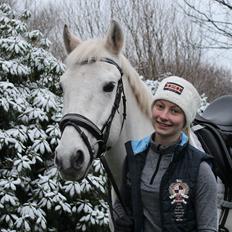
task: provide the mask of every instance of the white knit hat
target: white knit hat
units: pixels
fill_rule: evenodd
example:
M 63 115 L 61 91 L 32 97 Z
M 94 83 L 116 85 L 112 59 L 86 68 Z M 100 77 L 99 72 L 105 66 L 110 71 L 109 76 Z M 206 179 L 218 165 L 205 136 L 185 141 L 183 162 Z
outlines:
M 196 115 L 197 111 L 200 106 L 201 99 L 199 94 L 195 87 L 189 82 L 186 80 L 182 78 L 175 76 L 171 76 L 167 78 L 166 78 L 161 81 L 155 94 L 153 99 L 153 103 L 158 100 L 161 99 L 169 101 L 177 105 L 182 109 L 185 114 L 186 119 L 186 123 L 185 127 L 189 127 Z

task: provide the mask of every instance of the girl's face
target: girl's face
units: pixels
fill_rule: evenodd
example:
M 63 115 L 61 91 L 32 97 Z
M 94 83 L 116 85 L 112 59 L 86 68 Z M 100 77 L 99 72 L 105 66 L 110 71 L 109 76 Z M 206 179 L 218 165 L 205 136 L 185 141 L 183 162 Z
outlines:
M 175 104 L 169 101 L 165 100 L 157 100 L 154 104 L 152 108 L 152 116 L 153 126 L 155 130 L 155 141 L 161 144 L 169 144 L 178 141 L 185 125 L 185 115 L 181 108 Z

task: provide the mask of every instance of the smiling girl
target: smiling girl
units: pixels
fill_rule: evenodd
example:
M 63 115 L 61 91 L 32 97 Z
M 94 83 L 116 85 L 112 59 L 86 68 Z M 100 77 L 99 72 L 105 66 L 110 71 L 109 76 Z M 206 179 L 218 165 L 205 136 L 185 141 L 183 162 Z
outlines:
M 118 214 L 115 220 L 115 232 L 181 232 L 217 232 L 217 210 L 216 203 L 217 195 L 216 180 L 211 168 L 212 164 L 211 157 L 191 146 L 188 137 L 185 132 L 190 126 L 195 117 L 200 104 L 200 97 L 196 89 L 191 83 L 180 77 L 173 76 L 165 79 L 160 83 L 153 100 L 151 108 L 154 133 L 146 138 L 136 141 L 130 141 L 126 143 L 127 157 L 125 163 L 123 184 L 121 188 L 121 192 L 129 214 L 124 212 L 118 200 L 113 207 Z

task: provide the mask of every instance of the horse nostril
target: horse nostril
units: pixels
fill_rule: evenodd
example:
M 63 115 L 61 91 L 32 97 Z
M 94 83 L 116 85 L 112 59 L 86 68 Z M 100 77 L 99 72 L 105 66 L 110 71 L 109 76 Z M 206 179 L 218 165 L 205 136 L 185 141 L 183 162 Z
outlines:
M 80 169 L 81 168 L 84 161 L 84 153 L 80 150 L 78 150 L 71 158 L 71 166 L 76 169 Z

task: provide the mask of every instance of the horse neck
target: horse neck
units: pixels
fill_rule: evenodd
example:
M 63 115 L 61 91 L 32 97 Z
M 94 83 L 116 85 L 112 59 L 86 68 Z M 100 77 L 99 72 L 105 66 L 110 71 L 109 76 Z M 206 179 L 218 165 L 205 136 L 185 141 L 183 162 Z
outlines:
M 124 85 L 126 90 L 127 108 L 127 117 L 123 134 L 120 139 L 124 141 L 121 142 L 123 142 L 131 140 L 135 140 L 143 138 L 145 136 L 149 135 L 152 131 L 153 130 L 150 118 L 143 112 L 142 111 L 128 82 L 125 81 Z
M 111 170 L 117 184 L 119 186 L 121 185 L 122 175 L 122 169 L 126 155 L 125 142 L 132 140 L 140 139 L 152 133 L 153 129 L 152 126 L 151 121 L 148 116 L 143 113 L 140 108 L 129 84 L 127 81 L 124 81 L 124 86 L 126 98 L 126 111 L 127 115 L 125 123 L 122 131 L 116 144 L 114 145 L 109 153 L 106 157 L 109 166 Z

